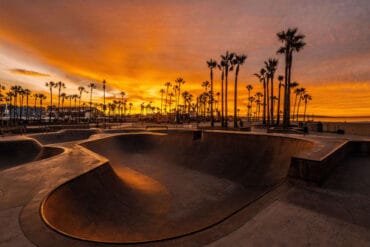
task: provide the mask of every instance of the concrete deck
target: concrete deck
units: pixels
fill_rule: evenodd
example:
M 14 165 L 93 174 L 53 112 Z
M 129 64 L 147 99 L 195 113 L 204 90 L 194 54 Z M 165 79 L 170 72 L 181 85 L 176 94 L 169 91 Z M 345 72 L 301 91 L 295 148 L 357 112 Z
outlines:
M 170 166 L 171 160 L 154 166 L 138 153 L 132 155 L 123 161 L 114 157 L 114 152 L 101 142 L 100 156 L 77 145 L 79 141 L 50 145 L 64 148 L 64 152 L 56 156 L 0 171 L 0 246 L 104 246 L 108 244 L 84 241 L 66 236 L 54 230 L 43 221 L 40 215 L 40 206 L 45 197 L 55 194 L 55 188 L 69 187 L 69 193 L 78 190 L 86 192 L 78 194 L 82 199 L 86 195 L 91 185 L 90 181 L 83 186 L 72 187 L 70 180 L 79 181 L 98 171 L 102 174 L 116 175 L 118 184 L 126 177 L 126 194 L 129 187 L 135 205 L 126 202 L 125 206 L 141 210 L 132 212 L 137 216 L 145 206 L 146 213 L 138 218 L 149 220 L 166 213 L 166 215 L 179 220 L 167 225 L 168 221 L 162 222 L 160 233 L 167 232 L 167 238 L 175 231 L 182 230 L 177 234 L 185 236 L 159 242 L 145 243 L 149 246 L 202 246 L 208 244 L 212 246 L 268 246 L 275 245 L 298 246 L 305 245 L 366 246 L 370 245 L 370 187 L 367 179 L 370 174 L 370 156 L 351 155 L 340 161 L 321 187 L 310 184 L 286 181 L 281 184 L 281 175 L 287 175 L 287 171 L 275 177 L 267 188 L 248 189 L 250 185 L 241 183 L 232 173 L 222 178 L 217 170 L 207 174 L 203 170 L 195 169 L 193 162 L 188 166 Z M 300 158 L 308 157 L 312 159 L 321 160 L 348 141 L 346 138 L 310 136 L 293 136 L 298 138 L 312 141 L 316 144 L 311 151 L 295 154 Z M 91 143 L 100 141 L 117 134 L 101 134 L 90 137 Z M 221 215 L 221 219 L 228 215 L 226 220 L 219 220 L 213 225 L 215 218 L 208 215 Z M 170 202 L 181 211 L 165 208 Z M 127 155 L 131 153 L 130 146 L 123 146 Z M 164 144 L 164 151 L 177 142 Z M 142 197 L 135 197 L 139 192 L 143 194 L 156 196 Z M 138 188 L 142 190 L 132 194 L 132 188 Z M 113 170 L 107 164 L 108 160 L 104 156 L 110 159 Z M 112 198 L 108 190 L 106 199 Z M 133 225 L 132 231 L 141 228 Z M 230 216 L 239 206 L 240 210 Z M 85 215 L 93 221 L 92 215 Z M 184 197 L 191 200 L 180 201 Z M 179 155 L 173 154 L 173 160 Z M 111 181 L 105 186 L 112 186 Z M 209 205 L 217 205 L 214 209 Z M 212 227 L 204 227 L 211 223 Z M 194 217 L 189 222 L 188 217 Z M 277 134 L 268 136 L 282 136 Z

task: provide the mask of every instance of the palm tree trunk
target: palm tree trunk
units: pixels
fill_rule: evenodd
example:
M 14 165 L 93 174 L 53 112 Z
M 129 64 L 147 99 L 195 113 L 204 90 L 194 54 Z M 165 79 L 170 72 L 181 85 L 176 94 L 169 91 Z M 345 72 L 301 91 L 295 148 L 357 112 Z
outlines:
M 228 73 L 229 68 L 227 65 L 225 73 L 225 126 L 227 129 L 228 125 Z
M 270 102 L 269 87 L 269 77 L 267 77 L 266 84 L 266 90 L 267 104 L 266 102 L 267 107 L 266 112 L 267 110 L 267 124 L 270 125 Z
M 266 122 L 266 80 L 264 77 L 263 82 L 263 87 L 264 91 L 263 98 L 264 96 L 263 103 L 263 123 L 265 126 Z
M 277 120 L 276 124 L 279 125 L 280 123 L 280 106 L 281 100 L 280 102 L 281 98 L 281 82 L 280 80 L 278 87 L 278 100 L 277 115 Z
M 211 99 L 211 127 L 214 127 L 214 120 L 213 109 L 214 99 L 213 84 L 213 70 L 211 67 L 210 72 L 211 88 L 211 97 L 210 95 Z M 189 103 L 190 105 L 190 102 Z
M 289 81 L 289 68 L 288 70 L 289 64 L 289 58 L 288 60 L 289 55 L 288 51 L 286 51 L 285 56 L 285 76 L 284 95 L 284 109 L 283 120 L 283 124 L 284 128 L 287 128 L 289 125 L 289 115 L 290 113 L 288 108 L 288 104 L 290 104 L 290 101 L 288 97 L 289 96 L 288 91 L 290 90 L 289 87 L 290 82 Z
M 235 75 L 234 93 L 234 128 L 237 128 L 238 127 L 237 118 L 237 82 L 239 70 L 239 65 L 237 65 Z
M 224 68 L 222 68 L 221 79 L 221 126 L 223 127 L 225 126 L 224 117 Z
M 270 108 L 271 112 L 271 124 L 274 125 L 274 75 L 272 72 L 270 80 L 271 82 L 271 110 Z

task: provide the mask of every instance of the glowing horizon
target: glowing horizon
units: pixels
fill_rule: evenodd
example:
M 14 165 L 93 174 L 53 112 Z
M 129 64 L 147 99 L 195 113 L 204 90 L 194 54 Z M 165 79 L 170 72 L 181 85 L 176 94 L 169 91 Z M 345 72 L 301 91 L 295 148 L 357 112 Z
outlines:
M 174 82 L 177 77 L 182 77 L 186 82 L 182 87 L 195 96 L 202 91 L 201 83 L 209 78 L 209 71 L 205 62 L 211 58 L 216 59 L 227 50 L 249 55 L 240 71 L 238 102 L 242 115 L 246 112 L 247 93 L 246 84 L 252 84 L 255 88 L 252 94 L 261 91 L 261 85 L 253 75 L 263 66 L 263 62 L 272 56 L 279 59 L 278 75 L 284 72 L 284 58 L 275 54 L 280 45 L 275 33 L 295 25 L 306 37 L 307 46 L 298 54 L 294 55 L 292 80 L 300 83 L 313 97 L 307 108 L 307 114 L 338 116 L 361 116 L 370 115 L 370 32 L 367 26 L 370 4 L 366 1 L 330 1 L 321 2 L 269 1 L 150 1 L 124 2 L 112 0 L 103 2 L 97 1 L 36 1 L 30 4 L 26 1 L 2 1 L 0 13 L 0 83 L 10 85 L 18 84 L 35 91 L 49 92 L 44 85 L 46 81 L 64 81 L 67 85 L 66 93 L 77 93 L 77 87 L 92 82 L 98 83 L 100 88 L 94 95 L 94 102 L 102 95 L 101 82 L 104 78 L 108 83 L 108 98 L 119 97 L 119 92 L 124 90 L 137 109 L 142 101 L 160 105 L 160 91 L 166 81 Z M 234 75 L 230 79 L 229 111 L 232 112 Z M 220 87 L 220 74 L 215 70 L 215 91 Z M 219 9 L 223 9 L 223 15 L 218 16 Z

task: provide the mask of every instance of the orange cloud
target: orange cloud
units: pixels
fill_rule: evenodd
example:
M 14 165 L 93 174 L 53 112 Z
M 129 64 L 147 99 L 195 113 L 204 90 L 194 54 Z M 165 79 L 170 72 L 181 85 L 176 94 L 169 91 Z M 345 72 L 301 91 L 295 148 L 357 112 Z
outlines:
M 28 76 L 41 77 L 48 77 L 51 75 L 47 74 L 38 72 L 29 70 L 21 69 L 13 69 L 9 70 L 11 73 L 16 74 Z

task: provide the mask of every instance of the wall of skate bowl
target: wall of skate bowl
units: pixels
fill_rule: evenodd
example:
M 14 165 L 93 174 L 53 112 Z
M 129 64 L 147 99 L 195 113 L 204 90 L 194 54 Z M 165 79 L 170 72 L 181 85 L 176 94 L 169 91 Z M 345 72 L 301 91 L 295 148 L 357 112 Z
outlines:
M 291 157 L 302 150 L 310 149 L 313 144 L 304 140 L 267 135 L 259 135 L 213 132 L 204 132 L 200 136 L 198 132 L 184 131 L 170 134 L 154 133 L 126 133 L 84 142 L 79 145 L 107 158 L 109 162 L 58 187 L 47 196 L 41 206 L 41 214 L 45 222 L 56 231 L 74 238 L 98 242 L 119 243 L 143 243 L 176 238 L 206 229 L 224 221 L 272 189 L 287 177 Z M 140 170 L 132 170 L 146 162 L 151 163 Z M 182 174 L 190 174 L 185 180 Z M 168 174 L 168 170 L 176 171 Z M 130 163 L 137 163 L 135 167 Z M 193 182 L 198 184 L 192 187 Z
M 14 140 L 0 140 L 0 170 L 6 169 L 15 166 L 47 158 L 54 156 L 63 152 L 63 149 L 55 147 L 45 147 L 41 145 L 36 141 L 32 139 L 18 139 Z
M 97 130 L 93 129 L 68 129 L 64 130 L 61 130 L 56 132 L 37 134 L 28 135 L 31 137 L 37 140 L 44 145 L 56 143 L 70 142 L 73 141 L 81 140 L 89 138 L 92 135 L 97 133 Z
M 291 157 L 301 151 L 312 147 L 314 143 L 304 140 L 279 136 L 263 135 L 247 135 L 238 133 L 210 132 L 203 132 L 201 139 L 194 140 L 193 131 L 177 131 L 173 130 L 167 135 L 152 135 L 148 134 L 130 135 L 121 135 L 109 138 L 102 139 L 81 144 L 91 150 L 107 158 L 112 161 L 138 153 L 143 153 L 157 160 L 166 160 L 166 162 L 172 163 L 234 181 L 242 184 L 245 186 L 269 186 L 280 182 L 287 176 L 290 165 Z

